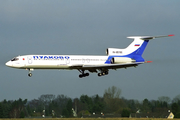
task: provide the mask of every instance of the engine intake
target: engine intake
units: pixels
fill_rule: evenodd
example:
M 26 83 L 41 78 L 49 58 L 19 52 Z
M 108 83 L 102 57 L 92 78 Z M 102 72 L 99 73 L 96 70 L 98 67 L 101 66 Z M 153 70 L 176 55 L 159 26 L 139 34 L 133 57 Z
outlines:
M 107 48 L 106 50 L 106 54 L 109 55 L 119 55 L 123 54 L 123 49 L 113 48 Z

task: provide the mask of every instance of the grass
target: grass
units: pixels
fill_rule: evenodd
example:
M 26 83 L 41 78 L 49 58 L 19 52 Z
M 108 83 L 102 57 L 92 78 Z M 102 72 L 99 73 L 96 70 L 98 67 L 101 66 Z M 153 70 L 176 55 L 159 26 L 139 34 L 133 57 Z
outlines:
M 0 119 L 1 120 L 102 120 L 100 119 L 109 120 L 167 120 L 167 118 L 17 118 L 19 119 L 14 118 L 14 119 L 7 118 L 5 119 Z M 180 120 L 180 119 L 174 119 L 176 120 Z

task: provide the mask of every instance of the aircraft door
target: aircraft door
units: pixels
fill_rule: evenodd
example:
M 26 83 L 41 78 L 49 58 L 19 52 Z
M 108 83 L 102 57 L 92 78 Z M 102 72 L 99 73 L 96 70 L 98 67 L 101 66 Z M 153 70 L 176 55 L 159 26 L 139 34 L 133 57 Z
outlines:
M 83 57 L 82 59 L 82 63 L 85 63 L 85 59 Z
M 65 60 L 66 64 L 69 64 L 70 62 L 70 57 L 69 56 L 65 56 Z
M 33 60 L 31 56 L 29 56 L 27 57 L 28 61 L 28 64 L 32 64 Z

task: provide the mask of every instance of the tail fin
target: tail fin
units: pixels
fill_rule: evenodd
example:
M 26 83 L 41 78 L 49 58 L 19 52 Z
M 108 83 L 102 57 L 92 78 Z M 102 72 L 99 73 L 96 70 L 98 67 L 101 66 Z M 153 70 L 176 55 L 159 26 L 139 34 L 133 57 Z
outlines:
M 150 40 L 144 40 L 140 39 L 145 37 L 143 36 L 134 36 L 132 37 L 128 37 L 126 38 L 134 39 L 134 40 L 128 47 L 124 49 L 124 53 L 125 51 L 127 56 L 129 54 L 134 55 L 140 55 L 140 57 L 143 53 L 149 41 Z
M 107 61 L 106 62 L 106 63 L 110 63 L 111 62 L 107 62 L 109 61 L 114 57 L 125 57 L 130 58 L 136 61 L 137 62 L 142 62 L 146 61 L 142 58 L 142 55 L 149 41 L 149 40 L 157 38 L 166 37 L 170 37 L 175 35 L 167 35 L 165 36 L 136 36 L 128 37 L 126 38 L 134 39 L 134 40 L 127 48 L 123 49 L 112 48 L 108 48 L 106 52 L 109 57 Z
M 125 49 L 123 50 L 128 51 L 126 52 L 132 55 L 140 55 L 140 57 L 143 53 L 149 41 L 149 40 L 157 38 L 166 37 L 175 36 L 173 35 L 168 35 L 166 36 L 138 36 L 128 37 L 126 38 L 134 39 L 134 41 Z

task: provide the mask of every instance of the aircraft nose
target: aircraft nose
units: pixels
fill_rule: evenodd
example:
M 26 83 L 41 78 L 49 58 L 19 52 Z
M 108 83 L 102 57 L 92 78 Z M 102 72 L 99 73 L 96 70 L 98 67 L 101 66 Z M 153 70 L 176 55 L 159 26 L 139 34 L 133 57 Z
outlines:
M 11 65 L 13 64 L 9 61 L 8 63 L 7 61 L 5 65 L 9 67 L 13 66 Z

